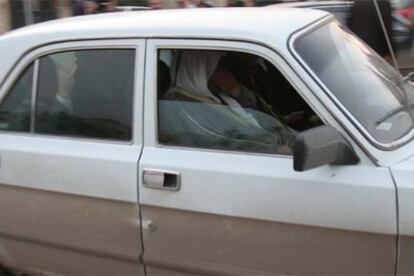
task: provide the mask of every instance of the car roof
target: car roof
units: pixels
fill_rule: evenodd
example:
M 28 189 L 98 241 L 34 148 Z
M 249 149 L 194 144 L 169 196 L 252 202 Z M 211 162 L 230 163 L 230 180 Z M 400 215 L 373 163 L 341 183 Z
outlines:
M 206 8 L 202 9 L 160 10 L 151 10 L 138 12 L 118 12 L 94 15 L 80 16 L 61 19 L 33 25 L 13 31 L 0 36 L 0 53 L 8 53 L 2 57 L 2 65 L 0 69 L 0 81 L 4 76 L 4 70 L 11 66 L 19 57 L 29 50 L 42 45 L 64 41 L 89 39 L 149 37 L 165 37 L 227 39 L 258 41 L 272 45 L 280 44 L 285 46 L 289 35 L 299 29 L 328 15 L 326 12 L 317 10 L 274 8 L 270 9 L 264 8 Z
M 10 33 L 9 36 L 25 36 L 34 40 L 40 35 L 42 40 L 52 40 L 51 36 L 58 35 L 62 40 L 69 39 L 75 35 L 82 37 L 121 37 L 126 35 L 147 37 L 171 35 L 182 36 L 202 36 L 201 34 L 213 37 L 225 37 L 229 35 L 242 37 L 249 33 L 263 32 L 267 31 L 273 33 L 276 28 L 283 33 L 290 33 L 326 15 L 322 12 L 308 11 L 301 9 L 291 9 L 279 8 L 275 9 L 257 8 L 206 8 L 202 9 L 149 10 L 140 12 L 108 13 L 94 15 L 73 17 L 51 21 L 26 27 Z

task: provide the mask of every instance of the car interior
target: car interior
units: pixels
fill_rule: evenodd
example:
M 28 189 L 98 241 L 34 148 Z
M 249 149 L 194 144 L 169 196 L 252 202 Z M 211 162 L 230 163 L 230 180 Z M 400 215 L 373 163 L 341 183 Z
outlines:
M 283 153 L 290 154 L 294 136 L 299 132 L 321 125 L 321 121 L 281 73 L 268 61 L 260 57 L 248 53 L 225 51 L 220 51 L 220 57 L 215 70 L 226 70 L 237 82 L 244 89 L 249 92 L 254 104 L 250 105 L 241 99 L 233 96 L 229 101 L 215 101 L 212 97 L 221 99 L 220 89 L 215 89 L 210 80 L 208 85 L 212 95 L 208 96 L 190 90 L 177 83 L 177 76 L 184 56 L 195 50 L 159 50 L 157 65 L 157 79 L 159 106 L 159 143 L 195 147 L 202 147 L 270 153 Z M 238 100 L 237 107 L 243 109 L 244 113 L 238 112 L 238 109 L 233 107 L 233 100 Z M 191 78 L 199 68 L 196 68 L 185 73 Z M 257 123 L 250 124 L 246 114 L 251 115 Z M 211 54 L 207 50 L 199 52 Z M 202 53 L 198 53 L 198 57 L 202 57 Z

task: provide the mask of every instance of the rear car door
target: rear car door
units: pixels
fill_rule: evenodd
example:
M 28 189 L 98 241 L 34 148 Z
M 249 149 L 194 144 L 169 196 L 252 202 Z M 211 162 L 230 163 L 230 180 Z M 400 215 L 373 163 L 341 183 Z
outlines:
M 25 271 L 91 275 L 112 274 L 139 275 L 144 273 L 143 266 L 140 262 L 141 247 L 137 183 L 138 165 L 142 147 L 141 113 L 144 64 L 144 40 L 102 40 L 60 43 L 37 49 L 24 57 L 1 88 L 0 119 L 0 155 L 1 159 L 0 176 L 0 264 Z
M 154 40 L 149 41 L 147 51 L 147 75 L 145 91 L 145 126 L 144 147 L 139 170 L 140 200 L 143 223 L 144 258 L 149 276 L 161 273 L 218 273 L 249 274 L 253 273 L 336 274 L 394 274 L 396 258 L 396 204 L 394 184 L 388 170 L 374 165 L 344 131 L 291 69 L 284 59 L 268 48 L 254 44 L 238 42 L 198 40 Z M 292 155 L 282 147 L 276 150 L 267 144 L 266 133 L 249 138 L 249 130 L 256 127 L 240 129 L 230 127 L 230 120 L 236 125 L 243 124 L 232 116 L 228 106 L 213 104 L 202 95 L 183 92 L 176 79 L 179 61 L 185 52 L 194 50 L 215 55 L 222 50 L 227 55 L 237 52 L 242 59 L 247 54 L 261 58 L 260 67 L 268 62 L 275 67 L 322 121 L 338 129 L 350 142 L 361 160 L 359 164 L 350 166 L 325 166 L 304 172 L 294 172 Z M 251 111 L 249 121 L 269 116 Z M 277 107 L 281 110 L 291 103 L 279 102 Z M 282 93 L 285 86 L 274 87 L 277 93 Z M 208 129 L 208 125 L 217 126 Z M 266 122 L 260 121 L 262 127 Z

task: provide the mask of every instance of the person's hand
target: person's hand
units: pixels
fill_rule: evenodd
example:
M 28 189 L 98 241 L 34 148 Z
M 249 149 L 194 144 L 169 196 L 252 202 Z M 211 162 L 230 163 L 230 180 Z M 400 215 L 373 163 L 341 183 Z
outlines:
M 210 82 L 221 92 L 229 94 L 231 96 L 236 97 L 240 95 L 240 86 L 237 81 L 229 70 L 222 68 L 217 68 L 210 79 Z

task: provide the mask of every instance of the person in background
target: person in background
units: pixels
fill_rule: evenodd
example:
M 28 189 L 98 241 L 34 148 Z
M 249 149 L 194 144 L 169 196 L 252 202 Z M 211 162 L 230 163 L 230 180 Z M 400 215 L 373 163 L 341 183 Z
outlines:
M 155 10 L 159 9 L 163 9 L 163 5 L 161 0 L 148 0 L 148 7 L 150 7 L 150 8 Z
M 273 4 L 282 3 L 283 3 L 283 0 L 255 0 L 254 3 L 255 1 L 255 6 L 265 6 Z
M 375 5 L 374 0 L 356 0 L 350 11 L 350 15 L 348 25 L 350 29 L 364 41 L 381 56 L 390 62 L 391 60 L 391 50 L 388 45 L 384 31 Z M 378 5 L 385 27 L 386 32 L 393 48 L 394 48 L 394 44 L 392 40 L 392 9 L 390 1 L 386 0 L 377 0 Z
M 179 8 L 202 8 L 211 7 L 212 5 L 205 1 L 201 0 L 177 0 L 177 4 Z
M 57 19 L 56 5 L 56 1 L 54 0 L 41 0 L 39 4 L 39 11 L 37 15 L 36 22 L 42 22 L 50 20 Z
M 97 12 L 102 13 L 108 12 L 112 12 L 116 11 L 117 5 L 118 5 L 118 1 L 116 0 L 98 0 L 97 3 L 98 3 L 98 7 Z
M 254 4 L 253 0 L 228 0 L 226 6 L 229 7 L 253 7 L 254 5 Z
M 111 12 L 116 11 L 117 6 L 118 4 L 117 0 L 75 0 L 73 4 L 73 15 L 77 16 L 78 15 L 83 15 L 99 13 Z
M 73 15 L 75 16 L 91 14 L 96 13 L 99 7 L 97 2 L 92 0 L 74 0 L 73 5 Z

